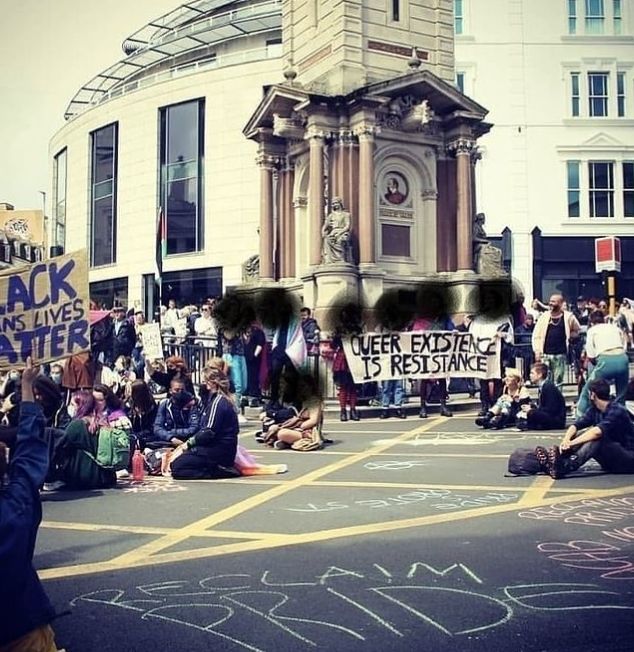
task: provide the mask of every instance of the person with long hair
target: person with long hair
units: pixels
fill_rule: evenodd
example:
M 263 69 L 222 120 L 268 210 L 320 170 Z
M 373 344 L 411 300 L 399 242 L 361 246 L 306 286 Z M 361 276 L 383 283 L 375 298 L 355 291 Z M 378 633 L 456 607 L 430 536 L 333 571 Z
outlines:
M 171 459 L 171 475 L 176 479 L 192 479 L 215 478 L 230 475 L 240 475 L 237 471 L 230 472 L 233 467 L 237 450 L 239 427 L 237 413 L 229 391 L 229 380 L 223 372 L 216 369 L 204 369 L 203 378 L 209 393 L 207 402 L 203 410 L 201 421 L 201 430 L 176 449 Z
M 130 397 L 128 401 L 128 414 L 131 424 L 131 438 L 137 446 L 143 449 L 148 441 L 153 440 L 153 428 L 158 408 L 157 404 L 148 385 L 142 380 L 134 380 L 130 386 Z

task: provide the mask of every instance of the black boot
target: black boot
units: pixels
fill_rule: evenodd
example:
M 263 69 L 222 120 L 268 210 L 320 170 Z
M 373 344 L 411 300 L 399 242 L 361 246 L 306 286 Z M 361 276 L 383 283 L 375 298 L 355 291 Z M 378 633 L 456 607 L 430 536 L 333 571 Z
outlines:
M 441 404 L 440 415 L 444 417 L 452 417 L 453 413 L 449 410 L 444 402 L 442 403 Z
M 492 412 L 488 411 L 483 415 L 478 417 L 475 421 L 475 425 L 486 429 L 490 427 L 490 423 L 494 415 Z
M 340 412 L 340 421 L 344 422 L 348 421 L 348 417 L 347 412 L 345 408 L 342 408 Z
M 350 413 L 350 419 L 354 421 L 358 421 L 360 420 L 360 416 L 358 412 L 356 407 L 352 408 L 351 406 Z

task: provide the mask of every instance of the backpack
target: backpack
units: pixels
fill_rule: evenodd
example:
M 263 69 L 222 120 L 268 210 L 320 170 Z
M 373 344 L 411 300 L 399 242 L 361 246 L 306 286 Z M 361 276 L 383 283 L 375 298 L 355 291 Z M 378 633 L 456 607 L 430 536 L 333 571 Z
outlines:
M 95 460 L 98 465 L 106 469 L 119 470 L 128 468 L 130 459 L 130 442 L 129 437 L 126 431 L 119 428 L 105 427 L 100 427 L 98 435 L 97 453 Z
M 540 472 L 540 465 L 534 449 L 522 448 L 518 448 L 510 455 L 508 463 L 508 469 L 509 473 L 520 476 L 534 475 Z

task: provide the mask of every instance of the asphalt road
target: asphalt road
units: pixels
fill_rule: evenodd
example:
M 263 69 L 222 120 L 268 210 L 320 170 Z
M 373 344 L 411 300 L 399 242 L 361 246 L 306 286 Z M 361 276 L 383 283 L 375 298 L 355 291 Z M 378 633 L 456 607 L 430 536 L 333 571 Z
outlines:
M 520 478 L 506 476 L 507 455 L 516 447 L 557 442 L 561 435 L 478 430 L 467 415 L 448 419 L 366 420 L 356 423 L 326 422 L 326 432 L 335 442 L 322 451 L 309 453 L 263 449 L 246 430 L 241 441 L 265 463 L 284 462 L 290 467 L 286 474 L 217 481 L 175 482 L 165 478 L 149 478 L 142 485 L 127 481 L 105 492 L 46 494 L 35 562 L 58 611 L 71 611 L 54 622 L 59 646 L 71 652 L 167 649 L 171 651 L 228 650 L 432 651 L 632 650 L 634 630 L 634 487 L 631 476 L 605 476 L 597 466 L 559 482 L 543 476 Z

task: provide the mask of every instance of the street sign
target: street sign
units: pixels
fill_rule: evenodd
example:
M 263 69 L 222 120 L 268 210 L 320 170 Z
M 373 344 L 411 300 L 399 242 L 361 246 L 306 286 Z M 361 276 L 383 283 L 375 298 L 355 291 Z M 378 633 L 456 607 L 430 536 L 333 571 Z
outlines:
M 619 237 L 609 236 L 611 237 L 595 238 L 595 272 L 610 271 L 621 272 L 621 247 Z

